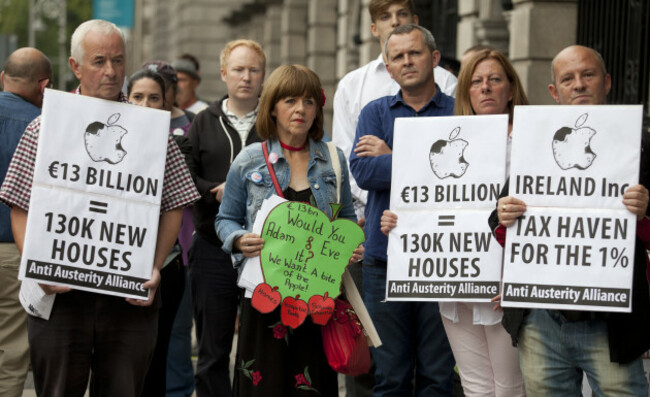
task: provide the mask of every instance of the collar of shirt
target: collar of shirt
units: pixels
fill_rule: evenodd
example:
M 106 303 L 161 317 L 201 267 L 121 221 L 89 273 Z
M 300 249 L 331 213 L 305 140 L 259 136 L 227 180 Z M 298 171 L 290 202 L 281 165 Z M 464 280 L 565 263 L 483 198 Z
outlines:
M 444 104 L 442 103 L 443 95 L 440 88 L 436 83 L 436 92 L 429 102 L 424 106 L 420 109 L 415 112 L 420 113 L 426 110 L 428 107 L 433 106 L 440 108 L 444 107 Z M 400 89 L 396 95 L 390 98 L 388 103 L 389 107 L 394 108 L 399 102 L 403 105 L 412 109 L 412 107 L 405 102 L 402 95 L 402 90 Z
M 239 117 L 228 109 L 227 106 L 228 98 L 226 98 L 222 103 L 222 110 L 225 115 L 231 120 L 236 122 L 242 120 L 240 121 L 244 121 L 252 119 L 256 119 L 258 111 L 258 107 L 257 107 L 252 111 L 248 113 L 241 117 Z
M 241 117 L 239 117 L 229 110 L 227 107 L 228 97 L 222 103 L 222 110 L 228 119 L 231 125 L 235 128 L 239 135 L 242 143 L 242 147 L 245 146 L 246 141 L 249 133 L 256 121 L 258 111 L 258 107 Z
M 381 52 L 378 57 L 377 57 L 375 61 L 370 61 L 377 63 L 374 66 L 375 71 L 379 72 L 383 72 L 381 71 L 388 73 L 383 57 L 383 55 Z

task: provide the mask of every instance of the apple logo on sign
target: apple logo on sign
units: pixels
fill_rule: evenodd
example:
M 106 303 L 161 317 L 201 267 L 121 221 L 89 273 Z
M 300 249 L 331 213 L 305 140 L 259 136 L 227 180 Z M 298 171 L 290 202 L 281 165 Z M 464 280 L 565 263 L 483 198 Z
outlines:
M 469 164 L 464 158 L 464 151 L 468 145 L 468 142 L 462 139 L 456 139 L 460 132 L 461 127 L 457 127 L 449 134 L 449 140 L 438 140 L 432 146 L 430 151 L 429 158 L 432 170 L 439 179 L 443 179 L 451 176 L 455 178 L 459 178 L 463 176 L 466 171 Z
M 109 117 L 106 124 L 97 121 L 88 125 L 84 134 L 85 147 L 91 159 L 96 162 L 106 161 L 111 164 L 117 164 L 123 159 L 127 152 L 123 148 L 121 144 L 122 138 L 128 131 L 122 127 L 114 124 L 120 119 L 120 113 L 115 113 Z
M 575 128 L 563 127 L 556 131 L 553 138 L 552 146 L 554 158 L 559 167 L 564 170 L 575 168 L 582 170 L 587 169 L 593 162 L 597 155 L 591 150 L 590 143 L 591 139 L 597 132 L 591 128 L 583 126 L 589 116 L 586 112 L 578 118 L 575 124 Z

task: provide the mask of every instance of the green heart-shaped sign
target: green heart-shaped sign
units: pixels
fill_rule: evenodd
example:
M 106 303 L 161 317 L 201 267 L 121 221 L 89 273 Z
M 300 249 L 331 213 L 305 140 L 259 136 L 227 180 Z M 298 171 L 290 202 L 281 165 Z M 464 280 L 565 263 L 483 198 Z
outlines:
M 325 213 L 308 204 L 297 202 L 285 202 L 275 207 L 269 214 L 265 221 L 262 232 L 264 243 L 260 258 L 265 282 L 272 287 L 277 287 L 283 298 L 300 295 L 300 299 L 306 302 L 313 296 L 327 294 L 333 298 L 339 295 L 343 273 L 354 251 L 365 239 L 363 231 L 355 222 L 345 219 L 330 220 Z

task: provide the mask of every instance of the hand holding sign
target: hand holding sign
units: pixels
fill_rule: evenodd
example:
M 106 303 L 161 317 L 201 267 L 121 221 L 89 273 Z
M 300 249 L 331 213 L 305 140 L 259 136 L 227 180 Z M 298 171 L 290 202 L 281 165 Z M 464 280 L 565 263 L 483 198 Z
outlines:
M 623 203 L 629 211 L 637 216 L 637 220 L 639 221 L 645 217 L 647 210 L 649 198 L 649 194 L 647 189 L 643 185 L 639 184 L 631 187 L 626 190 L 623 196 Z
M 330 300 L 340 294 L 341 277 L 356 248 L 365 241 L 363 230 L 352 221 L 343 219 L 330 220 L 325 213 L 307 204 L 295 202 L 285 202 L 275 207 L 265 221 L 261 236 L 264 240 L 260 258 L 265 283 L 257 287 L 253 295 L 252 306 L 262 312 L 272 311 L 277 306 L 278 294 L 282 299 L 282 324 L 295 328 L 303 322 L 308 312 L 312 313 L 314 322 L 321 324 L 326 323 L 333 310 Z M 312 300 L 316 295 L 321 298 Z M 309 309 L 306 302 L 310 302 Z

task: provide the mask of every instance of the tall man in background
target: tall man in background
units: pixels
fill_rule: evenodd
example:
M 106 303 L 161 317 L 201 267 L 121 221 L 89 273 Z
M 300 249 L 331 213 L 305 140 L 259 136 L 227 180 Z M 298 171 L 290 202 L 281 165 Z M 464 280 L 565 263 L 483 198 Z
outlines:
M 255 130 L 258 101 L 265 75 L 266 57 L 260 45 L 252 40 L 239 39 L 227 43 L 221 54 L 221 78 L 227 88 L 227 96 L 211 104 L 208 108 L 197 115 L 190 129 L 189 136 L 193 147 L 198 189 L 202 199 L 194 205 L 194 225 L 196 230 L 189 256 L 191 289 L 199 351 L 196 373 L 196 392 L 199 397 L 231 395 L 229 367 L 240 290 L 237 284 L 237 272 L 233 267 L 231 257 L 221 249 L 222 243 L 216 235 L 214 223 L 224 192 L 225 182 L 231 163 L 244 146 L 261 140 Z
M 13 153 L 27 125 L 41 113 L 44 89 L 52 86 L 52 70 L 50 60 L 40 51 L 34 48 L 22 48 L 13 52 L 8 58 L 0 75 L 0 80 L 3 90 L 0 94 L 0 185 L 4 181 Z M 27 332 L 27 315 L 20 303 L 18 296 L 21 283 L 18 279 L 20 256 L 12 234 L 9 208 L 0 204 L 0 316 L 2 323 L 0 330 L 0 396 L 15 397 L 22 396 L 24 382 L 29 368 L 29 352 Z
M 411 23 L 418 24 L 418 17 L 415 13 L 414 0 L 371 0 L 368 7 L 372 22 L 370 28 L 372 35 L 378 39 L 382 51 L 375 60 L 345 75 L 339 82 L 334 97 L 333 105 L 334 109 L 333 117 L 332 140 L 345 154 L 349 158 L 360 112 L 369 102 L 382 97 L 396 94 L 400 88 L 398 83 L 391 77 L 386 67 L 387 62 L 384 52 L 386 38 L 398 26 Z M 455 76 L 437 65 L 433 70 L 436 81 L 442 92 L 450 96 L 455 96 L 457 81 Z M 358 219 L 364 219 L 364 209 L 367 199 L 367 192 L 357 186 L 355 180 L 351 177 L 351 187 Z

